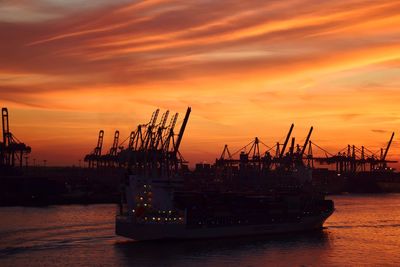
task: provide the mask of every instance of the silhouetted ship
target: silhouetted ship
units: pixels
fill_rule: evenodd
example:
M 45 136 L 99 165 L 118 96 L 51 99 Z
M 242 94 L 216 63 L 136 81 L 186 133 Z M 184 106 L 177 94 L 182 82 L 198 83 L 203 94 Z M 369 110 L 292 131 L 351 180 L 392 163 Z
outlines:
M 189 239 L 227 237 L 283 233 L 321 229 L 325 220 L 334 212 L 334 204 L 312 186 L 311 179 L 311 168 L 303 163 L 303 155 L 311 134 L 311 129 L 303 146 L 296 146 L 294 137 L 287 153 L 285 153 L 292 130 L 292 126 L 281 149 L 277 149 L 275 158 L 267 152 L 260 156 L 259 139 L 255 138 L 254 142 L 242 149 L 239 159 L 234 159 L 235 153 L 231 155 L 227 146 L 219 159 L 211 166 L 207 164 L 197 164 L 195 171 L 190 171 L 179 153 L 179 148 L 191 109 L 189 107 L 178 135 L 173 134 L 177 118 L 177 113 L 172 118 L 170 124 L 166 127 L 167 111 L 157 124 L 158 109 L 154 114 L 148 124 L 139 125 L 137 129 L 131 136 L 129 147 L 119 154 L 123 162 L 127 162 L 128 173 L 121 183 L 121 198 L 119 213 L 116 217 L 116 234 L 137 240 L 176 239 Z

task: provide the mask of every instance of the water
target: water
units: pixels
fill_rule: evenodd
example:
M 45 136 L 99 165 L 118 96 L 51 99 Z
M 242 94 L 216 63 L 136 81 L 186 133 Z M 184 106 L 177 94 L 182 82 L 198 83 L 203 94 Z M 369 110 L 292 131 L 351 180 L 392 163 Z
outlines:
M 338 196 L 333 197 L 337 210 L 325 224 L 327 228 L 320 232 L 267 237 L 196 241 L 139 243 L 115 236 L 113 222 L 116 209 L 115 205 L 94 205 L 54 206 L 42 208 L 34 208 L 12 207 L 0 208 L 0 266 L 224 266 L 382 266 L 400 266 L 400 194 L 386 195 Z

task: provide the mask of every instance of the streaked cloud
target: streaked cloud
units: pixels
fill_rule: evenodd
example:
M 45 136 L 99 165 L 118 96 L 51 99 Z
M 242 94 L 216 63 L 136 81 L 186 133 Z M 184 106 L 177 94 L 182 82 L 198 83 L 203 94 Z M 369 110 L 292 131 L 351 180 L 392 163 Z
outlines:
M 192 119 L 183 148 L 190 161 L 202 160 L 199 155 L 216 155 L 224 143 L 231 141 L 238 146 L 256 135 L 271 143 L 285 133 L 289 124 L 294 121 L 298 127 L 298 135 L 304 135 L 310 125 L 316 126 L 315 139 L 332 149 L 351 142 L 375 146 L 382 144 L 380 129 L 397 132 L 400 118 L 400 79 L 400 3 L 396 1 L 367 1 L 361 0 L 339 1 L 294 0 L 282 1 L 164 1 L 135 1 L 119 0 L 81 1 L 45 0 L 31 1 L 23 0 L 15 1 L 8 0 L 0 2 L 0 39 L 5 41 L 0 42 L 0 101 L 16 114 L 12 124 L 33 148 L 40 147 L 38 157 L 49 157 L 55 143 L 70 144 L 70 152 L 59 156 L 55 163 L 67 163 L 92 147 L 87 142 L 103 127 L 110 133 L 118 127 L 126 136 L 136 123 L 148 120 L 148 115 L 157 107 L 182 111 L 189 105 L 193 107 Z M 70 135 L 77 139 L 72 145 L 69 140 Z M 49 136 L 45 141 L 41 136 L 44 132 Z

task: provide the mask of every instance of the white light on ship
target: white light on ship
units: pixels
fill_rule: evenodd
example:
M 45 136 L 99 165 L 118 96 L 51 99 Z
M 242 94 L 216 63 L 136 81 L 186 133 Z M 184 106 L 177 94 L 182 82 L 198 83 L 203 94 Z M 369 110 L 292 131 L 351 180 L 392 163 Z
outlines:
M 135 213 L 135 211 L 136 210 L 132 209 L 132 212 Z
M 144 206 L 147 207 L 147 203 L 144 203 Z

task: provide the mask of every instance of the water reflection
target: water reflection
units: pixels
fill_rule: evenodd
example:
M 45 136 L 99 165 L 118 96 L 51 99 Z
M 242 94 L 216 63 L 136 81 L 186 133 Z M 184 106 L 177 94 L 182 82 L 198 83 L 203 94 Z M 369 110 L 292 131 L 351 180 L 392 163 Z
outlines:
M 328 220 L 323 231 L 291 235 L 195 241 L 159 242 L 135 242 L 115 236 L 114 221 L 115 205 L 63 206 L 56 206 L 44 208 L 26 208 L 16 207 L 0 208 L 0 267 L 37 266 L 184 266 L 347 266 L 388 266 L 400 266 L 400 194 L 395 195 L 350 195 L 334 197 L 337 210 Z
M 134 263 L 146 266 L 206 266 L 210 265 L 215 266 L 237 265 L 244 266 L 261 266 L 269 263 L 276 266 L 284 263 L 286 265 L 317 265 L 324 257 L 324 255 L 330 246 L 330 241 L 329 232 L 324 230 L 312 232 L 288 235 L 272 236 L 266 236 L 229 239 L 200 240 L 184 241 L 141 242 L 129 241 L 115 243 L 114 247 L 116 251 L 124 260 L 124 264 L 128 265 Z

